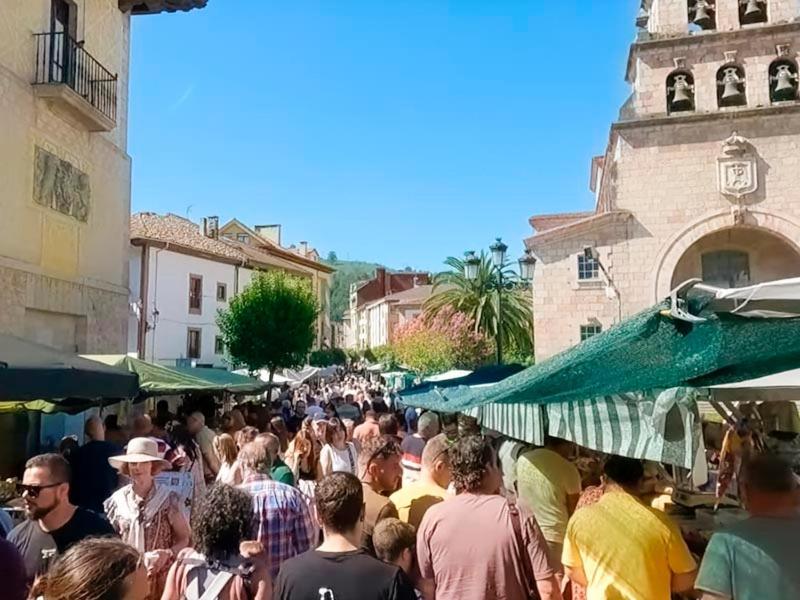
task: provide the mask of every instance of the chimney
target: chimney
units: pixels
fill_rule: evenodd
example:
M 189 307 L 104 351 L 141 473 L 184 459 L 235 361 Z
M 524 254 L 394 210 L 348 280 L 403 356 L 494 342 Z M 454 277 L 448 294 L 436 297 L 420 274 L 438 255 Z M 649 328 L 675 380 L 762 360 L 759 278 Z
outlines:
M 219 216 L 210 216 L 203 219 L 203 232 L 205 236 L 214 239 L 218 239 L 219 227 Z
M 256 225 L 254 228 L 257 233 L 264 239 L 278 246 L 281 246 L 281 224 L 273 224 L 271 225 Z
M 308 242 L 306 241 L 300 241 L 299 243 L 301 256 L 306 257 L 307 257 L 308 253 Z
M 383 267 L 378 267 L 376 270 L 375 278 L 378 282 L 382 297 L 383 297 L 391 293 L 389 289 L 388 284 L 386 269 Z

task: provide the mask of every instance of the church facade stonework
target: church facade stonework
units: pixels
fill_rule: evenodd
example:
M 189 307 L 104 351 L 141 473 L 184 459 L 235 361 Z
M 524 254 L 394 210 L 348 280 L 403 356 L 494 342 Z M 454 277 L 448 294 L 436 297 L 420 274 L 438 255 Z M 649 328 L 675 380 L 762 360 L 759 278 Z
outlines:
M 800 166 L 800 109 L 796 78 L 783 75 L 784 69 L 796 76 L 800 50 L 800 9 L 796 2 L 768 1 L 761 22 L 741 24 L 738 0 L 717 0 L 712 29 L 699 30 L 690 20 L 691 2 L 684 0 L 644 0 L 638 20 L 639 36 L 631 48 L 627 71 L 632 90 L 618 121 L 612 124 L 606 152 L 592 161 L 592 188 L 596 196 L 593 212 L 532 216 L 533 233 L 525 242 L 538 259 L 533 292 L 536 359 L 549 357 L 660 301 L 676 285 L 695 276 L 721 287 L 746 285 L 784 277 L 800 276 L 800 192 L 796 175 Z M 676 74 L 689 84 L 676 94 Z

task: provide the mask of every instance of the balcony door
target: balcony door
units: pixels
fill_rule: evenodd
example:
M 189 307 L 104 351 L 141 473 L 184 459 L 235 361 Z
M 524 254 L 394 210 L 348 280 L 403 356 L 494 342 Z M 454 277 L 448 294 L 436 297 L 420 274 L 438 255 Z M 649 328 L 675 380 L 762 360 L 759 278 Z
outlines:
M 50 78 L 50 82 L 62 82 L 74 87 L 75 72 L 77 25 L 77 6 L 68 0 L 51 0 L 51 11 Z

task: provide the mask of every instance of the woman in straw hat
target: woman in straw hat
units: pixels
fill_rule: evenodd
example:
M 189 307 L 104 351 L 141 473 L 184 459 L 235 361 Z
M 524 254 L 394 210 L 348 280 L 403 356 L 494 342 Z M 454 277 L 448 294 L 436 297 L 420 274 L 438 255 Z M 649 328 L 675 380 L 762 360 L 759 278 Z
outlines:
M 167 488 L 159 485 L 154 480 L 154 476 L 161 471 L 172 467 L 169 462 L 160 457 L 156 441 L 149 438 L 134 438 L 128 444 L 126 454 L 109 458 L 109 463 L 122 474 L 128 476 L 131 483 L 116 491 L 105 503 L 104 508 L 110 522 L 123 540 L 143 554 L 150 582 L 150 594 L 147 598 L 158 599 L 163 590 L 168 570 L 178 553 L 188 546 L 190 535 L 189 525 L 180 509 L 178 496 Z

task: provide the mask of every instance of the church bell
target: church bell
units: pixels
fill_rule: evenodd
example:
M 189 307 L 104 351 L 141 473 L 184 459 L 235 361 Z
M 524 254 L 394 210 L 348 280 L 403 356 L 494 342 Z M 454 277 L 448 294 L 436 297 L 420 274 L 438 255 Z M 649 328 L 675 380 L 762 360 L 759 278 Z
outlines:
M 705 0 L 698 0 L 695 9 L 695 15 L 692 23 L 703 29 L 713 28 L 714 22 L 710 12 L 712 6 Z
M 723 88 L 723 92 L 721 97 L 724 102 L 728 104 L 737 104 L 743 100 L 743 94 L 740 88 L 740 78 L 735 68 L 729 68 L 724 71 L 722 82 Z
M 777 100 L 792 100 L 796 98 L 796 82 L 798 78 L 791 70 L 788 65 L 780 65 L 774 77 L 776 84 L 774 91 L 774 98 Z
M 744 12 L 743 22 L 746 24 L 759 22 L 763 20 L 762 10 L 759 4 L 758 0 L 747 0 Z
M 692 90 L 692 86 L 687 81 L 685 75 L 676 75 L 673 87 L 673 97 L 670 106 L 673 111 L 683 111 L 692 110 L 694 105 Z

